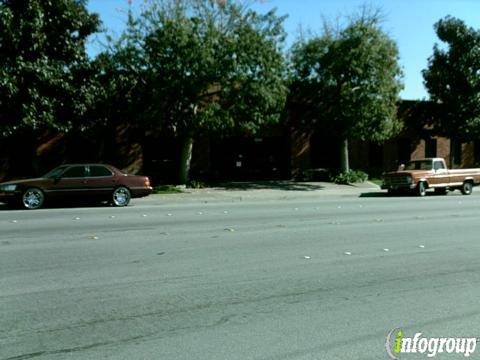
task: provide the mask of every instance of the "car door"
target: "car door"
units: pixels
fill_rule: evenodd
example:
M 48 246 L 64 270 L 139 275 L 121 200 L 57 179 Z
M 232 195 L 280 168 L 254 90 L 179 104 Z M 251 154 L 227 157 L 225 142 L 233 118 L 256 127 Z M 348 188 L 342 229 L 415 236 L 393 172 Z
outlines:
M 89 192 L 93 195 L 99 197 L 107 198 L 111 195 L 116 185 L 116 178 L 114 174 L 107 166 L 99 165 L 89 165 L 87 168 L 87 175 Z
M 88 182 L 86 168 L 84 165 L 72 165 L 64 171 L 62 175 L 58 178 L 56 180 L 54 187 L 55 192 L 58 197 L 66 198 L 77 197 L 81 197 L 85 196 L 88 189 Z
M 445 167 L 445 165 L 443 161 L 438 160 L 434 160 L 433 165 L 434 175 L 432 180 L 430 180 L 431 185 L 432 185 L 440 187 L 447 187 L 450 182 L 450 176 L 448 171 Z

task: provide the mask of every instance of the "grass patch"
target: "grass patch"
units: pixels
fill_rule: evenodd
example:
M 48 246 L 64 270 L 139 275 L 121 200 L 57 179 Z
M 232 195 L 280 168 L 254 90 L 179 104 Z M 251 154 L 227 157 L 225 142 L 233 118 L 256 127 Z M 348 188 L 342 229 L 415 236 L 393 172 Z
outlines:
M 171 185 L 158 185 L 160 186 L 155 186 L 153 190 L 153 194 L 168 194 L 183 193 L 183 191 L 175 186 Z

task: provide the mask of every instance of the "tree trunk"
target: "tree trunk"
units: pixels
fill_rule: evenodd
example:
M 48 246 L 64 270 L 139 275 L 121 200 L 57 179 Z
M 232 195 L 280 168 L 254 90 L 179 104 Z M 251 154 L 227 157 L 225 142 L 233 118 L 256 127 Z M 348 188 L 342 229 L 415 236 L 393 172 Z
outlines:
M 181 150 L 180 167 L 179 176 L 179 180 L 180 184 L 184 185 L 188 183 L 189 178 L 190 168 L 192 156 L 193 142 L 193 137 L 190 135 L 188 135 L 184 138 L 183 138 Z
M 349 161 L 348 141 L 348 139 L 346 138 L 342 140 L 341 144 L 340 169 L 342 173 L 350 170 Z

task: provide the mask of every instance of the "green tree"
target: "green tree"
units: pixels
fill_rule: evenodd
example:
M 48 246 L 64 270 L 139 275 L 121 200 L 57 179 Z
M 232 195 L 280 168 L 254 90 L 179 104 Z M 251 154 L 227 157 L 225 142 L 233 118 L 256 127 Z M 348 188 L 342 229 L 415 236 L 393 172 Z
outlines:
M 338 137 L 341 141 L 341 171 L 349 171 L 348 140 L 357 139 L 381 142 L 395 134 L 401 128 L 396 116 L 399 93 L 402 88 L 401 77 L 401 70 L 398 64 L 398 52 L 395 42 L 381 29 L 379 15 L 375 13 L 365 12 L 360 16 L 353 18 L 344 28 L 336 29 L 326 23 L 322 35 L 296 41 L 292 49 L 291 64 L 292 73 L 291 100 L 294 106 L 300 109 L 304 125 Z
M 235 131 L 253 134 L 264 125 L 279 121 L 286 97 L 286 87 L 284 82 L 285 64 L 282 48 L 285 37 L 283 26 L 284 17 L 278 17 L 273 10 L 265 14 L 260 14 L 236 1 L 196 0 L 157 0 L 141 15 L 139 32 L 145 35 L 145 56 L 148 73 L 147 85 L 152 101 L 146 110 L 149 126 L 169 130 L 182 141 L 180 183 L 186 183 L 188 179 L 194 137 L 203 133 L 211 134 L 215 132 L 222 134 Z
M 152 101 L 151 92 L 148 86 L 147 80 L 149 72 L 146 64 L 144 47 L 145 35 L 141 33 L 142 28 L 139 22 L 139 18 L 134 16 L 132 7 L 130 7 L 124 31 L 117 38 L 106 32 L 106 41 L 103 45 L 103 50 L 93 59 L 93 65 L 97 71 L 97 78 L 99 89 L 93 109 L 95 126 L 91 128 L 89 132 L 95 132 L 97 136 L 104 133 L 100 147 L 101 157 L 105 160 L 114 161 L 120 166 L 127 167 L 135 163 L 141 151 L 140 145 L 145 135 L 144 125 L 149 113 L 148 109 Z M 128 171 L 135 171 L 140 170 L 136 166 Z M 118 136 L 121 132 L 122 136 Z
M 127 122 L 137 128 L 141 125 L 141 121 L 144 117 L 144 110 L 150 102 L 150 92 L 147 86 L 147 65 L 145 59 L 144 40 L 145 36 L 141 34 L 138 20 L 133 15 L 131 9 L 129 9 L 126 27 L 122 34 L 117 39 L 107 34 L 107 42 L 103 52 L 97 55 L 93 62 L 98 74 L 98 82 L 103 90 L 101 94 L 96 100 L 95 109 L 99 122 L 109 128 L 115 124 Z
M 34 130 L 49 128 L 67 131 L 73 128 L 80 129 L 88 125 L 87 120 L 91 106 L 95 99 L 96 72 L 89 61 L 85 49 L 87 38 L 99 28 L 100 23 L 97 15 L 88 13 L 86 9 L 86 0 L 0 0 L 0 134 L 5 136 L 26 129 Z
M 467 26 L 463 21 L 452 17 L 447 17 L 437 22 L 434 26 L 438 38 L 443 42 L 445 46 L 434 45 L 433 54 L 429 59 L 428 66 L 423 72 L 424 82 L 432 101 L 437 104 L 437 112 L 433 122 L 434 128 L 439 134 L 449 137 L 453 143 L 457 141 L 469 141 L 480 137 L 480 31 Z

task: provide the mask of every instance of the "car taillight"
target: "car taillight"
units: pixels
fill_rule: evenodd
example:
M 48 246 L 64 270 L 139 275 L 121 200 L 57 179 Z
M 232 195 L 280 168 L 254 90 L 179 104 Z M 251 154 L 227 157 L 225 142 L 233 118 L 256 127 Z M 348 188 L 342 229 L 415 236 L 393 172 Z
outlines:
M 150 186 L 150 182 L 149 178 L 146 178 L 145 181 L 145 186 L 149 187 Z

